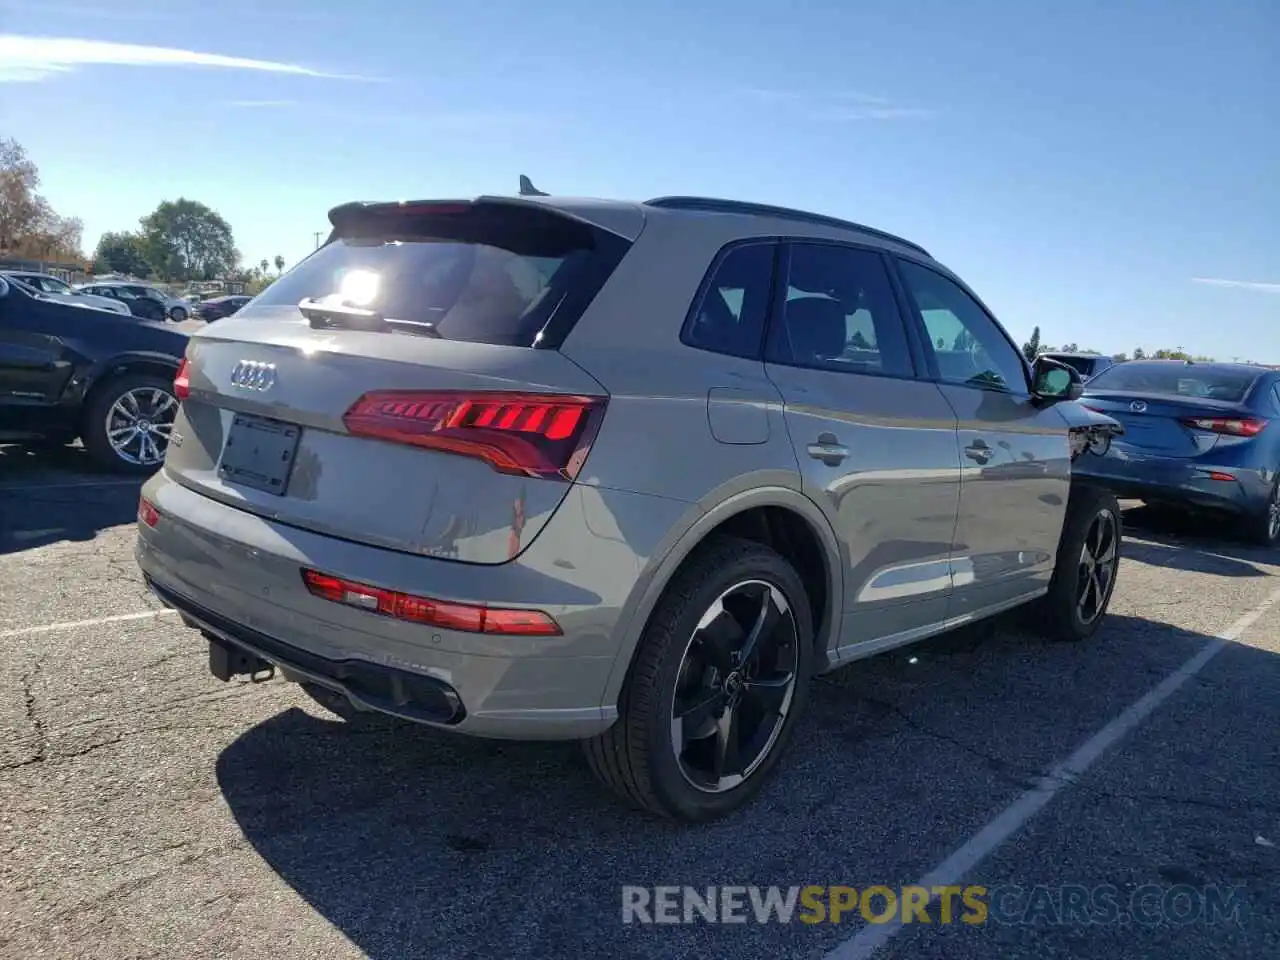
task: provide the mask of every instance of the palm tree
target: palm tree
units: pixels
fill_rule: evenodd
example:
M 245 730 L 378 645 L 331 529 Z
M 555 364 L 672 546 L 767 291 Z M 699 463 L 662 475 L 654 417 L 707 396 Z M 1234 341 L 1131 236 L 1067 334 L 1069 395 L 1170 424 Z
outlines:
M 274 259 L 274 264 L 278 275 L 282 273 L 285 266 L 285 260 L 281 254 L 277 254 Z
M 260 261 L 259 266 L 262 274 L 265 275 L 269 268 L 269 262 L 265 257 Z

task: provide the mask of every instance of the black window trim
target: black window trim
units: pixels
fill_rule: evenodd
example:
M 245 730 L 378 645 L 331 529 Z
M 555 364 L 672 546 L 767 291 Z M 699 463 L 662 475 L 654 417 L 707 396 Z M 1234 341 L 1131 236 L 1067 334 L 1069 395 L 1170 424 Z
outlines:
M 679 339 L 682 345 L 713 355 L 755 362 L 763 362 L 765 344 L 778 293 L 778 279 L 782 268 L 781 251 L 784 244 L 783 238 L 774 236 L 761 236 L 733 240 L 723 245 L 716 253 L 704 274 L 682 324 Z M 745 357 L 694 342 L 692 338 L 692 329 L 703 304 L 724 261 L 735 251 L 748 246 L 771 246 L 773 250 L 769 292 L 765 316 L 753 356 Z
M 927 379 L 940 384 L 1003 394 L 1028 399 L 1031 395 L 1031 374 L 1030 367 L 1022 351 L 993 313 L 969 286 L 957 276 L 944 269 L 940 269 L 938 264 L 894 252 L 889 258 L 893 261 L 890 265 L 892 274 L 901 288 L 901 293 L 909 309 L 909 314 L 926 360 Z M 960 383 L 942 378 L 934 356 L 932 343 L 928 341 L 928 330 L 918 306 L 898 266 L 898 261 L 905 261 L 925 269 L 954 284 L 969 296 L 993 324 L 995 328 L 1017 357 L 1024 376 L 1023 391 L 1019 391 L 991 385 Z
M 876 245 L 819 237 L 791 236 L 780 239 L 773 280 L 773 289 L 763 342 L 763 358 L 766 363 L 798 369 L 811 370 L 843 376 L 858 376 L 914 382 L 925 380 L 919 347 L 912 335 L 912 324 L 903 312 L 903 305 L 897 289 L 895 276 L 888 263 L 884 248 Z M 826 366 L 816 366 L 769 358 L 767 349 L 772 331 L 784 322 L 782 312 L 785 308 L 787 279 L 789 279 L 792 248 L 797 245 L 818 245 L 838 247 L 874 254 L 880 259 L 894 294 L 895 305 L 898 309 L 898 321 L 902 326 L 908 349 L 908 360 L 911 367 L 911 373 L 841 370 Z

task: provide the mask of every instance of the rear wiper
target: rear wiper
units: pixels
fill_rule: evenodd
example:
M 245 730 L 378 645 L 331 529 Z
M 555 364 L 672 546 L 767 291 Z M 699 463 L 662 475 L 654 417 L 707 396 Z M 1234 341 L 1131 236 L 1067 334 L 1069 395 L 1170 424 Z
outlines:
M 435 338 L 442 338 L 434 323 L 388 319 L 377 311 L 356 307 L 344 302 L 325 299 L 308 298 L 298 303 L 298 309 L 309 321 L 312 329 L 345 329 L 369 332 L 400 332 Z
M 313 329 L 329 329 L 336 328 L 382 332 L 387 330 L 387 320 L 376 311 L 359 308 L 340 301 L 309 298 L 301 301 L 298 305 L 298 309 L 309 321 Z

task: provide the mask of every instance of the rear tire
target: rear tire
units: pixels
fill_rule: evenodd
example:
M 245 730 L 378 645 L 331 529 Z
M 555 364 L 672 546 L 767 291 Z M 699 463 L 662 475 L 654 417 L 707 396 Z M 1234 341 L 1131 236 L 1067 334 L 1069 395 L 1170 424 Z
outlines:
M 801 577 L 781 555 L 761 543 L 719 536 L 700 547 L 669 584 L 642 637 L 619 701 L 619 718 L 610 729 L 583 744 L 587 762 L 597 777 L 630 804 L 659 815 L 688 822 L 707 821 L 741 807 L 757 793 L 784 753 L 805 704 L 814 660 L 814 627 Z
M 1266 506 L 1260 514 L 1248 514 L 1242 521 L 1242 534 L 1252 543 L 1265 547 L 1274 547 L 1280 543 L 1280 475 L 1273 482 Z
M 116 472 L 145 476 L 157 470 L 163 461 L 177 407 L 171 381 L 146 373 L 126 373 L 94 388 L 85 406 L 81 438 L 91 458 L 100 465 Z M 152 447 L 139 444 L 120 447 L 112 444 L 113 434 L 118 441 L 121 435 L 114 432 L 123 427 L 135 408 L 142 415 L 134 418 L 139 425 L 145 423 L 160 456 L 155 460 Z
M 1073 484 L 1049 592 L 1032 607 L 1037 627 L 1051 638 L 1064 641 L 1081 641 L 1094 635 L 1103 622 L 1115 587 L 1121 556 L 1123 529 L 1120 509 L 1116 497 L 1106 489 L 1086 484 Z

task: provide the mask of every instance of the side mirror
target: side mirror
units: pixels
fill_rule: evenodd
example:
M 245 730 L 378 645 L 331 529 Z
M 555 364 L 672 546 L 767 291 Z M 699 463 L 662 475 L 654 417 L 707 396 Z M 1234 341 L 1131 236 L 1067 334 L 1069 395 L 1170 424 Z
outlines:
M 1035 360 L 1032 367 L 1032 393 L 1038 399 L 1047 403 L 1078 400 L 1083 392 L 1083 383 L 1079 373 L 1067 364 L 1042 356 Z

